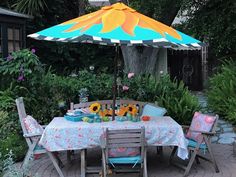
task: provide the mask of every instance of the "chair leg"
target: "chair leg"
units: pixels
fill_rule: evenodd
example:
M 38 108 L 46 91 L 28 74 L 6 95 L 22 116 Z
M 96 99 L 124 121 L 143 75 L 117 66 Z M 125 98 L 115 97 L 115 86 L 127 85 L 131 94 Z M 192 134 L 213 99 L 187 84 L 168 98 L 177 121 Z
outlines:
M 143 166 L 144 164 L 143 169 L 143 177 L 148 177 L 147 170 L 147 155 L 146 150 L 145 148 L 144 155 L 144 159 Z
M 58 154 L 58 152 L 53 152 L 54 157 L 55 157 L 60 168 L 63 168 L 64 167 L 63 163 L 59 157 Z
M 72 161 L 71 158 L 72 153 L 69 149 L 69 151 L 67 151 L 67 160 L 69 164 L 70 162 L 70 165 Z
M 199 150 L 195 149 L 192 154 L 191 157 L 191 158 L 186 168 L 184 175 L 184 177 L 188 176 L 190 170 L 192 166 L 194 161 L 197 154 L 197 151 Z
M 206 141 L 206 142 L 208 149 L 208 150 L 210 154 L 211 159 L 215 169 L 216 173 L 219 173 L 219 169 L 213 154 L 211 147 L 211 143 L 208 141 Z
M 163 147 L 161 146 L 157 146 L 157 154 L 159 155 L 163 155 Z
M 86 175 L 86 149 L 82 149 L 80 153 L 81 153 L 81 177 L 85 177 Z
M 56 158 L 54 156 L 51 152 L 47 152 L 47 154 L 48 154 L 50 158 L 53 163 L 53 164 L 56 169 L 56 170 L 58 173 L 60 177 L 64 177 L 64 176 L 57 162 L 56 163 Z
M 144 163 L 145 162 L 141 163 L 141 168 L 140 166 L 141 169 L 140 170 L 139 177 L 143 177 L 144 171 Z
M 25 157 L 21 166 L 23 169 L 29 164 L 30 159 L 33 154 L 33 152 L 29 149 L 27 152 Z
M 105 152 L 106 151 L 102 150 L 102 177 L 106 177 L 107 171 L 106 160 L 105 156 Z
M 175 154 L 177 150 L 177 146 L 175 146 L 174 149 L 173 149 L 169 159 L 169 160 L 170 165 L 172 161 Z
M 200 164 L 200 161 L 197 155 L 195 159 L 197 164 Z

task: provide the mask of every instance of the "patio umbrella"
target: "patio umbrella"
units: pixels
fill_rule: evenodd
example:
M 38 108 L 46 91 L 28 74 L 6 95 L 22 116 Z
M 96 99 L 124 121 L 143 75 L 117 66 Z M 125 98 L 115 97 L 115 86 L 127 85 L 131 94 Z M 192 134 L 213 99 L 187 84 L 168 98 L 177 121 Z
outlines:
M 117 54 L 115 58 L 115 63 L 117 62 L 118 54 L 118 46 L 123 45 L 129 46 L 136 45 L 167 48 L 184 49 L 199 49 L 205 44 L 195 39 L 162 23 L 157 21 L 142 14 L 120 2 L 117 3 L 110 6 L 103 7 L 99 10 L 79 17 L 62 23 L 32 34 L 28 35 L 29 37 L 41 40 L 64 42 L 96 43 L 96 44 L 117 46 Z M 114 113 L 116 94 L 116 63 L 115 66 L 113 92 L 113 120 L 114 118 Z

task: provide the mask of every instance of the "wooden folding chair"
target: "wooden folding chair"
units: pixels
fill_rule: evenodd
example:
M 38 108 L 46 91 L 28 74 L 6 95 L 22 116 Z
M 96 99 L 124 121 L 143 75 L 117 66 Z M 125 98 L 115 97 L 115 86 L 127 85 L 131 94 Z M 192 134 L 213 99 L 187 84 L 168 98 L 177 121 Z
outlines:
M 39 154 L 47 153 L 52 161 L 54 166 L 56 169 L 60 177 L 64 177 L 64 176 L 59 168 L 63 166 L 62 162 L 56 153 L 52 153 L 45 150 L 42 146 L 38 145 L 38 143 L 42 135 L 43 134 L 33 134 L 28 132 L 24 123 L 24 120 L 27 116 L 25 109 L 24 103 L 22 97 L 15 99 L 16 102 L 19 118 L 21 126 L 23 131 L 23 135 L 25 138 L 29 148 L 24 159 L 22 164 L 22 168 L 26 168 L 29 163 L 30 159 L 33 159 L 33 156 Z M 41 126 L 44 128 L 47 126 Z
M 183 177 L 184 175 L 184 177 L 188 176 L 190 170 L 193 164 L 194 160 L 196 160 L 197 164 L 200 164 L 199 158 L 208 161 L 212 163 L 215 169 L 216 173 L 220 172 L 219 171 L 219 169 L 213 154 L 211 144 L 211 137 L 215 135 L 216 133 L 216 128 L 218 120 L 218 115 L 216 115 L 216 118 L 211 130 L 208 132 L 199 131 L 191 130 L 191 132 L 197 133 L 201 133 L 201 135 L 203 138 L 202 142 L 198 142 L 190 139 L 187 140 L 189 141 L 188 148 L 190 152 L 190 159 L 188 162 L 187 166 L 183 166 L 179 164 L 175 163 L 172 162 L 174 156 L 177 150 L 177 147 L 174 147 L 170 157 L 170 163 L 185 170 Z M 190 126 L 187 126 L 185 125 L 183 126 L 184 132 L 188 132 L 186 131 L 189 130 Z M 205 156 L 204 156 L 206 151 L 208 151 L 210 156 L 210 158 L 208 158 Z M 201 154 L 199 152 L 203 152 L 203 155 Z
M 142 128 L 141 129 L 137 129 L 115 130 L 110 130 L 106 129 L 105 136 L 102 141 L 102 162 L 103 172 L 102 170 L 103 177 L 106 177 L 109 167 L 109 165 L 111 165 L 116 169 L 113 169 L 117 172 L 132 172 L 136 171 L 137 173 L 137 169 L 135 170 L 131 169 L 127 170 L 122 169 L 118 170 L 115 167 L 115 165 L 128 164 L 132 164 L 134 167 L 136 164 L 140 164 L 141 169 L 139 170 L 141 175 L 142 176 L 147 177 L 147 168 L 146 151 L 145 134 L 145 130 L 146 129 Z M 115 148 L 129 148 L 132 147 L 139 148 L 141 149 L 140 154 L 136 156 L 120 157 L 110 157 L 108 153 L 110 149 Z

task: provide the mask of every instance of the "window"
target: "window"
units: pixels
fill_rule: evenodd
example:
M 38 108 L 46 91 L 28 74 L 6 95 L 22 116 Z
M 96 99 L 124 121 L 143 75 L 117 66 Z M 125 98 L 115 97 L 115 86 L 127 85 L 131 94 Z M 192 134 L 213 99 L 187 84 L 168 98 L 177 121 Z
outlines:
M 21 34 L 21 32 L 20 28 L 14 27 L 8 27 L 7 31 L 8 33 L 8 51 L 9 53 L 15 51 L 20 50 L 20 49 L 22 45 L 22 38 L 20 32 Z

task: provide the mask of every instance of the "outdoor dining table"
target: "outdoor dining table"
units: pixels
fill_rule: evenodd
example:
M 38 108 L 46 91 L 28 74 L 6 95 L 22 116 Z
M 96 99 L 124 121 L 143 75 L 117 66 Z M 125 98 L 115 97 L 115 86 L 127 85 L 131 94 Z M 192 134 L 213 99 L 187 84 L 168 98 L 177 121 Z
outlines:
M 85 152 L 86 149 L 92 148 L 100 146 L 100 141 L 101 137 L 107 128 L 117 130 L 137 128 L 145 127 L 145 136 L 148 146 L 177 146 L 178 150 L 177 155 L 182 159 L 188 159 L 188 151 L 187 146 L 188 142 L 185 137 L 181 126 L 174 120 L 168 116 L 163 117 L 153 117 L 148 121 L 141 121 L 137 122 L 127 121 L 122 122 L 116 121 L 103 122 L 99 123 L 77 122 L 68 121 L 63 117 L 55 117 L 49 124 L 46 128 L 39 142 L 47 151 L 51 152 L 58 151 L 81 150 L 81 177 L 84 177 L 86 173 Z

